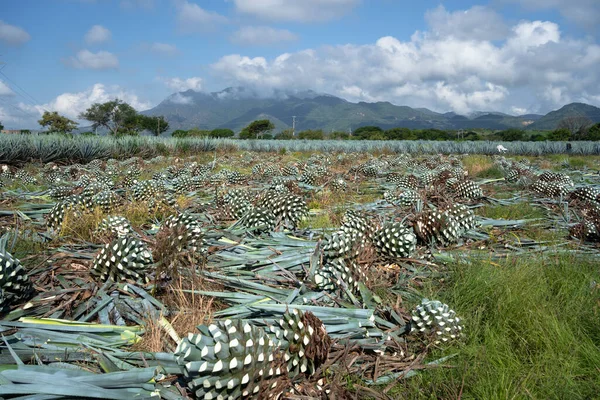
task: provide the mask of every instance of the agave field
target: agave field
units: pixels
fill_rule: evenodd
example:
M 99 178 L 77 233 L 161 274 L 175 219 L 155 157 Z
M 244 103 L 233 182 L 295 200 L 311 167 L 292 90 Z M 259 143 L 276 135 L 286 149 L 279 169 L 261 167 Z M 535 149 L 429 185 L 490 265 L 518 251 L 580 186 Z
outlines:
M 565 143 L 504 144 L 513 155 L 494 155 L 496 143 L 391 143 L 238 141 L 13 137 L 0 141 L 0 334 L 0 398 L 30 399 L 89 398 L 241 399 L 462 398 L 594 398 L 600 391 L 600 270 L 598 264 L 600 233 L 600 183 L 598 149 L 594 143 L 574 143 L 571 156 L 560 155 Z

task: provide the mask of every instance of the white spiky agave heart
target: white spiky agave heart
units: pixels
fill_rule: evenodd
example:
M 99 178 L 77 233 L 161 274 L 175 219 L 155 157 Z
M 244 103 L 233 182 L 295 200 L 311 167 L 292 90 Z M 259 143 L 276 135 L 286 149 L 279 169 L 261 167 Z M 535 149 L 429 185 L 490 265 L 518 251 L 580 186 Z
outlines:
M 347 234 L 354 238 L 355 237 L 362 241 L 370 240 L 373 233 L 373 225 L 370 220 L 369 217 L 359 212 L 352 210 L 347 210 L 342 219 L 342 225 L 340 229 Z
M 73 194 L 73 188 L 72 188 L 68 186 L 57 186 L 50 189 L 48 194 L 51 198 L 59 201 L 65 199 Z
M 431 336 L 435 344 L 445 343 L 454 340 L 459 339 L 463 334 L 463 326 L 460 319 L 456 315 L 455 311 L 451 310 L 448 305 L 435 300 L 422 299 L 421 304 L 416 307 L 412 312 L 411 333 L 416 335 L 425 336 Z
M 316 271 L 312 279 L 315 284 L 319 289 L 332 292 L 342 289 L 342 296 L 345 293 L 343 289 L 347 289 L 356 294 L 360 294 L 359 283 L 368 283 L 368 278 L 362 266 L 352 259 L 346 259 L 338 258 L 326 261 L 323 266 Z
M 166 228 L 171 229 L 176 231 L 176 235 L 172 235 L 170 245 L 180 251 L 187 250 L 204 254 L 206 253 L 206 242 L 204 238 L 204 232 L 199 221 L 189 214 L 184 213 L 180 213 L 168 217 L 163 224 Z
M 373 243 L 378 254 L 383 257 L 391 259 L 409 257 L 414 251 L 416 247 L 417 238 L 413 230 L 405 226 L 399 222 L 389 222 L 382 225 L 375 233 L 373 239 Z
M 600 189 L 590 186 L 583 186 L 577 188 L 570 193 L 570 197 L 577 200 L 586 201 L 593 204 L 597 203 L 600 198 Z
M 257 233 L 261 233 L 268 232 L 272 231 L 275 227 L 276 221 L 276 217 L 269 209 L 260 207 L 256 207 L 251 209 L 242 216 L 239 221 L 240 226 L 241 226 L 252 232 Z
M 339 258 L 346 259 L 353 259 L 359 255 L 361 244 L 358 237 L 340 230 L 329 235 L 326 235 L 323 241 L 322 249 L 325 262 L 331 260 Z
M 459 197 L 466 199 L 479 199 L 483 197 L 483 192 L 479 186 L 479 185 L 472 181 L 467 179 L 457 180 L 456 178 L 452 178 L 447 181 L 447 185 L 451 191 L 452 191 Z
M 331 182 L 331 188 L 335 191 L 343 191 L 347 190 L 348 186 L 348 185 L 345 179 L 341 176 L 336 176 Z
M 293 378 L 299 374 L 304 374 L 309 376 L 314 374 L 319 365 L 325 361 L 331 345 L 331 341 L 326 332 L 324 324 L 310 312 L 303 312 L 296 309 L 292 309 L 285 312 L 281 319 L 277 320 L 273 325 L 269 326 L 270 332 L 274 334 L 274 341 L 283 351 L 283 361 L 288 364 L 286 366 L 288 375 Z
M 263 202 L 264 207 L 270 209 L 280 221 L 289 223 L 292 227 L 296 227 L 300 220 L 308 214 L 308 209 L 305 200 L 301 197 L 291 194 L 283 193 L 281 194 L 276 193 L 272 194 L 268 194 L 265 198 Z
M 175 352 L 176 359 L 190 388 L 198 399 L 236 399 L 240 398 L 253 399 L 259 398 L 262 393 L 277 385 L 277 381 L 302 373 L 310 374 L 324 359 L 323 355 L 329 351 L 330 342 L 321 322 L 309 313 L 293 312 L 285 314 L 279 321 L 265 329 L 250 324 L 241 320 L 231 320 L 219 321 L 208 326 L 202 325 L 198 327 L 199 333 L 189 335 L 181 341 Z M 312 343 L 321 344 L 321 349 L 308 348 Z
M 96 193 L 93 197 L 92 195 L 91 201 L 94 206 L 101 208 L 105 212 L 109 212 L 119 204 L 121 200 L 117 194 L 111 190 L 107 190 Z
M 108 216 L 102 220 L 97 229 L 100 232 L 104 232 L 116 235 L 117 237 L 121 237 L 134 234 L 134 231 L 129 221 L 125 217 L 121 216 Z
M 139 282 L 145 282 L 149 279 L 146 273 L 153 263 L 152 255 L 145 243 L 138 239 L 130 236 L 126 236 L 117 238 L 103 247 L 98 254 L 95 259 L 90 273 L 101 281 L 105 281 L 111 279 L 115 282 L 130 279 Z
M 5 248 L 6 244 L 6 238 L 0 239 L 0 314 L 6 311 L 12 306 L 16 304 L 20 301 L 25 300 L 30 297 L 33 291 L 33 287 L 26 272 L 18 259 L 14 258 Z
M 445 209 L 446 213 L 456 220 L 461 230 L 461 232 L 471 230 L 477 228 L 477 221 L 474 213 L 467 205 L 456 203 Z
M 458 221 L 451 216 L 448 212 L 436 210 L 427 210 L 416 215 L 413 222 L 413 228 L 418 240 L 423 244 L 428 245 L 434 241 L 442 245 L 446 245 L 458 241 L 463 231 Z

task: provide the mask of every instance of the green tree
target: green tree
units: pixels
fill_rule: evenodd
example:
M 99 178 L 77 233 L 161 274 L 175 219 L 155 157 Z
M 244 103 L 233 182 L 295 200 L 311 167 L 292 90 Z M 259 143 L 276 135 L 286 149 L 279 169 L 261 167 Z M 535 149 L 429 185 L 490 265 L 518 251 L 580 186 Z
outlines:
M 48 129 L 48 133 L 60 132 L 69 133 L 77 128 L 78 123 L 69 119 L 69 118 L 62 116 L 56 112 L 51 112 L 45 111 L 42 117 L 38 122 L 40 126 Z
M 0 120 L 0 130 L 3 130 L 4 128 L 4 126 Z
M 203 130 L 199 128 L 193 128 L 189 130 L 188 129 L 187 136 L 194 137 L 206 137 L 210 136 L 211 131 L 207 130 Z
M 124 134 L 129 131 L 139 129 L 139 121 L 137 111 L 127 103 L 118 99 L 102 103 L 95 103 L 84 112 L 79 115 L 80 118 L 92 122 L 93 128 L 104 127 L 108 129 L 112 135 Z
M 398 127 L 389 129 L 384 132 L 384 136 L 389 140 L 417 140 L 417 135 L 411 129 L 407 128 L 402 128 Z
M 509 128 L 509 129 L 502 131 L 499 132 L 495 134 L 496 137 L 503 141 L 520 141 L 524 140 L 525 135 L 525 131 L 515 128 Z
M 332 139 L 346 140 L 350 137 L 349 136 L 348 132 L 340 131 L 334 131 L 329 134 L 329 138 Z
M 275 128 L 272 122 L 266 118 L 262 120 L 256 120 L 251 123 L 241 131 L 240 136 L 241 139 L 249 139 L 262 138 L 266 134 L 273 130 Z
M 597 123 L 589 128 L 586 135 L 586 140 L 593 140 L 595 141 L 600 140 L 600 123 Z
M 293 132 L 291 129 L 287 129 L 282 131 L 274 137 L 275 139 L 282 140 L 290 140 L 294 139 Z
M 323 131 L 321 130 L 306 130 L 299 133 L 298 136 L 299 139 L 316 140 L 323 140 L 324 136 Z
M 232 137 L 236 134 L 230 129 L 224 128 L 215 128 L 217 129 L 213 129 L 210 133 L 210 137 L 217 138 L 223 138 Z
M 384 133 L 383 129 L 377 126 L 364 126 L 355 130 L 352 134 L 352 138 L 356 140 L 356 139 L 360 140 L 365 139 L 371 139 L 371 136 L 380 136 L 377 134 L 382 134 Z
M 146 130 L 151 132 L 155 136 L 159 136 L 163 133 L 169 129 L 169 123 L 165 120 L 163 116 L 152 116 L 138 115 L 138 123 L 141 129 L 142 130 Z
M 21 132 L 21 134 L 31 134 L 31 130 L 27 129 L 22 129 Z
M 187 137 L 188 135 L 188 131 L 179 129 L 174 131 L 173 131 L 171 135 L 173 137 L 180 138 Z
M 553 131 L 548 134 L 548 140 L 553 141 L 566 141 L 570 139 L 571 137 L 571 133 L 568 129 L 564 128 L 560 128 Z

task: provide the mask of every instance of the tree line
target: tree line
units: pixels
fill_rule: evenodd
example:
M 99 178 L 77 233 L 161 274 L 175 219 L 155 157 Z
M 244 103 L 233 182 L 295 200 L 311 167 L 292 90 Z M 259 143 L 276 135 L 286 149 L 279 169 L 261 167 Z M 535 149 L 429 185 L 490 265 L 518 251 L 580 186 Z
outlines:
M 273 134 L 275 126 L 269 119 L 255 120 L 242 129 L 238 136 L 240 139 L 319 140 L 331 139 L 346 140 L 428 140 L 441 141 L 452 140 L 469 141 L 488 140 L 511 141 L 543 141 L 600 140 L 600 123 L 595 123 L 585 116 L 567 116 L 559 121 L 555 130 L 542 132 L 530 132 L 516 128 L 484 133 L 473 131 L 449 131 L 431 128 L 427 129 L 412 129 L 400 127 L 385 130 L 378 126 L 363 126 L 352 132 L 335 131 L 325 132 L 320 129 L 309 129 L 296 133 L 289 129 Z M 129 104 L 119 99 L 102 103 L 94 103 L 85 111 L 79 114 L 79 118 L 90 122 L 93 130 L 104 127 L 112 136 L 137 135 L 146 131 L 158 137 L 169 129 L 169 124 L 163 116 L 148 116 L 140 114 Z M 70 133 L 77 128 L 78 123 L 56 112 L 45 111 L 38 123 L 49 133 Z M 210 130 L 195 128 L 187 130 L 178 129 L 172 132 L 172 136 L 178 138 L 193 137 L 230 138 L 235 137 L 235 132 L 227 128 L 218 128 Z M 83 135 L 94 135 L 96 132 L 84 132 Z M 5 128 L 0 121 L 0 129 Z M 30 131 L 22 130 L 23 134 Z
M 157 137 L 169 129 L 169 125 L 163 116 L 148 116 L 140 114 L 129 104 L 118 99 L 102 103 L 94 103 L 85 111 L 79 114 L 79 118 L 91 122 L 91 127 L 95 131 L 99 128 L 106 128 L 112 136 L 137 135 L 146 130 Z M 42 117 L 38 122 L 41 127 L 46 129 L 46 133 L 70 133 L 77 128 L 78 123 L 56 112 L 44 111 Z M 85 132 L 84 135 L 92 135 L 96 132 Z

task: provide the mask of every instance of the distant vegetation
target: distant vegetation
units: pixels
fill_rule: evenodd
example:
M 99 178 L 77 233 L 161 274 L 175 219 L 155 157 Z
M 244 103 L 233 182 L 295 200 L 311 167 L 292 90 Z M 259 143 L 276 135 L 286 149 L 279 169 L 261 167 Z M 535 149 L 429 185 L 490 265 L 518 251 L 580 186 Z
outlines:
M 216 138 L 297 140 L 375 140 L 379 141 L 392 140 L 461 141 L 500 141 L 504 142 L 527 141 L 600 141 L 600 123 L 596 123 L 587 115 L 570 115 L 566 112 L 571 109 L 592 106 L 573 104 L 548 114 L 546 118 L 555 122 L 556 130 L 527 130 L 516 128 L 509 128 L 502 130 L 479 129 L 455 130 L 430 128 L 416 129 L 405 127 L 394 127 L 386 129 L 375 125 L 363 126 L 354 130 L 342 131 L 315 129 L 302 130 L 295 132 L 290 128 L 275 133 L 276 124 L 269 119 L 259 119 L 251 122 L 237 133 L 227 128 L 206 129 L 194 128 L 188 130 L 178 129 L 170 133 L 174 138 L 193 138 L 197 137 Z M 118 99 L 102 103 L 95 103 L 78 117 L 91 122 L 92 131 L 80 132 L 84 136 L 94 136 L 99 128 L 113 136 L 136 136 L 146 131 L 157 137 L 169 131 L 170 125 L 164 116 L 139 114 L 130 104 Z M 70 134 L 77 129 L 78 123 L 55 112 L 46 111 L 38 122 L 46 133 L 55 133 Z M 27 129 L 20 133 L 31 133 Z M 0 121 L 0 129 L 4 128 Z

